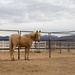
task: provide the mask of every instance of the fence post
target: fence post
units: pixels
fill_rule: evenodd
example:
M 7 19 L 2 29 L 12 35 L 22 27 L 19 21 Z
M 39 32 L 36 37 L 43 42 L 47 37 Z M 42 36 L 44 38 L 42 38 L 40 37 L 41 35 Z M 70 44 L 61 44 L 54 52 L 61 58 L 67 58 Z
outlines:
M 18 59 L 20 59 L 20 47 L 18 47 Z M 21 31 L 18 31 L 18 34 L 21 35 Z
M 68 52 L 70 52 L 69 43 L 68 41 Z
M 36 39 L 35 42 L 35 48 L 37 51 L 36 47 L 37 49 L 36 44 Z
M 59 45 L 60 45 L 60 54 L 61 52 L 61 41 Z
M 38 50 L 40 53 L 40 40 L 38 43 Z
M 48 38 L 49 42 L 49 58 L 51 58 L 51 33 L 48 33 L 48 36 L 49 40 Z

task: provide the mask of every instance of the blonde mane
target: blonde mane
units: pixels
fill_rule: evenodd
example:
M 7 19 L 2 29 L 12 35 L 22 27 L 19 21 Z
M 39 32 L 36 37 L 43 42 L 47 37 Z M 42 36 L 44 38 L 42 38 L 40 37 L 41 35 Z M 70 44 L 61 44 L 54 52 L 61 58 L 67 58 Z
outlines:
M 32 32 L 28 34 L 32 35 L 31 36 L 35 35 L 35 32 Z

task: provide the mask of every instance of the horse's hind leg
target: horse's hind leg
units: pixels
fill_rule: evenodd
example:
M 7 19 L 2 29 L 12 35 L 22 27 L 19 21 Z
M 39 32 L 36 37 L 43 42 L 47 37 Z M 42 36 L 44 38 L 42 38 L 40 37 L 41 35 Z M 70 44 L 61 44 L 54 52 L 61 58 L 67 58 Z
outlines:
M 16 47 L 17 46 L 13 46 L 12 53 L 11 61 L 12 61 L 16 60 L 14 58 L 14 51 Z
M 10 57 L 12 60 L 12 54 L 13 48 L 11 46 L 10 51 Z

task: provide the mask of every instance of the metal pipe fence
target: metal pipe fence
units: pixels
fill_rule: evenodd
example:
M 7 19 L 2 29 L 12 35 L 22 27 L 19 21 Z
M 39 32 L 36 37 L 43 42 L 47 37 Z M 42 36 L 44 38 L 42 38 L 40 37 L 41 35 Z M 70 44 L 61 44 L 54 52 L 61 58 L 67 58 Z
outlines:
M 62 39 L 58 40 L 54 40 L 51 38 L 52 34 L 70 34 L 75 32 L 75 31 L 66 31 L 68 32 L 64 31 L 66 32 L 41 32 L 43 35 L 44 33 L 48 35 L 48 38 L 46 40 L 42 40 L 42 39 L 39 41 L 45 41 L 46 43 L 46 48 L 41 48 L 36 46 L 37 45 L 37 41 L 35 40 L 35 47 L 31 48 L 32 49 L 40 49 L 38 50 L 44 49 L 48 49 L 49 54 L 49 58 L 51 58 L 51 50 L 54 49 L 60 49 L 60 54 L 62 50 L 63 49 L 68 49 L 68 53 L 70 50 L 71 49 L 75 49 L 75 40 L 73 39 L 64 39 L 60 40 Z M 8 32 L 13 32 L 14 33 L 15 32 L 20 35 L 22 35 L 22 33 L 28 33 L 33 31 L 26 31 L 12 30 L 0 30 L 1 31 Z M 0 45 L 0 50 L 9 50 L 9 47 L 5 48 L 7 47 L 1 47 Z M 1 39 L 0 40 L 1 41 L 9 41 L 9 38 L 3 38 Z M 20 59 L 20 49 L 18 47 L 18 59 Z M 12 33 L 8 34 L 10 35 Z

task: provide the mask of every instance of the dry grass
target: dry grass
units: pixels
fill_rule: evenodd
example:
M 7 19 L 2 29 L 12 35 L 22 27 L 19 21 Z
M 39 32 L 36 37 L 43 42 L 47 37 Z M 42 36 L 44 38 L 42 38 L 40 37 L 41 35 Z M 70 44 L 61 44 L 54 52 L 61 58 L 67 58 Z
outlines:
M 0 63 L 0 75 L 75 75 L 75 51 L 72 51 L 68 52 L 64 50 L 63 50 L 61 54 L 60 55 L 59 51 L 52 51 L 52 58 L 48 58 L 48 52 L 46 51 L 39 53 L 35 53 L 31 52 L 30 55 L 30 61 L 24 60 L 24 52 L 21 52 L 21 60 L 17 60 L 17 52 L 15 52 L 15 55 L 16 61 L 10 61 L 9 52 L 0 52 L 0 60 L 1 58 Z

